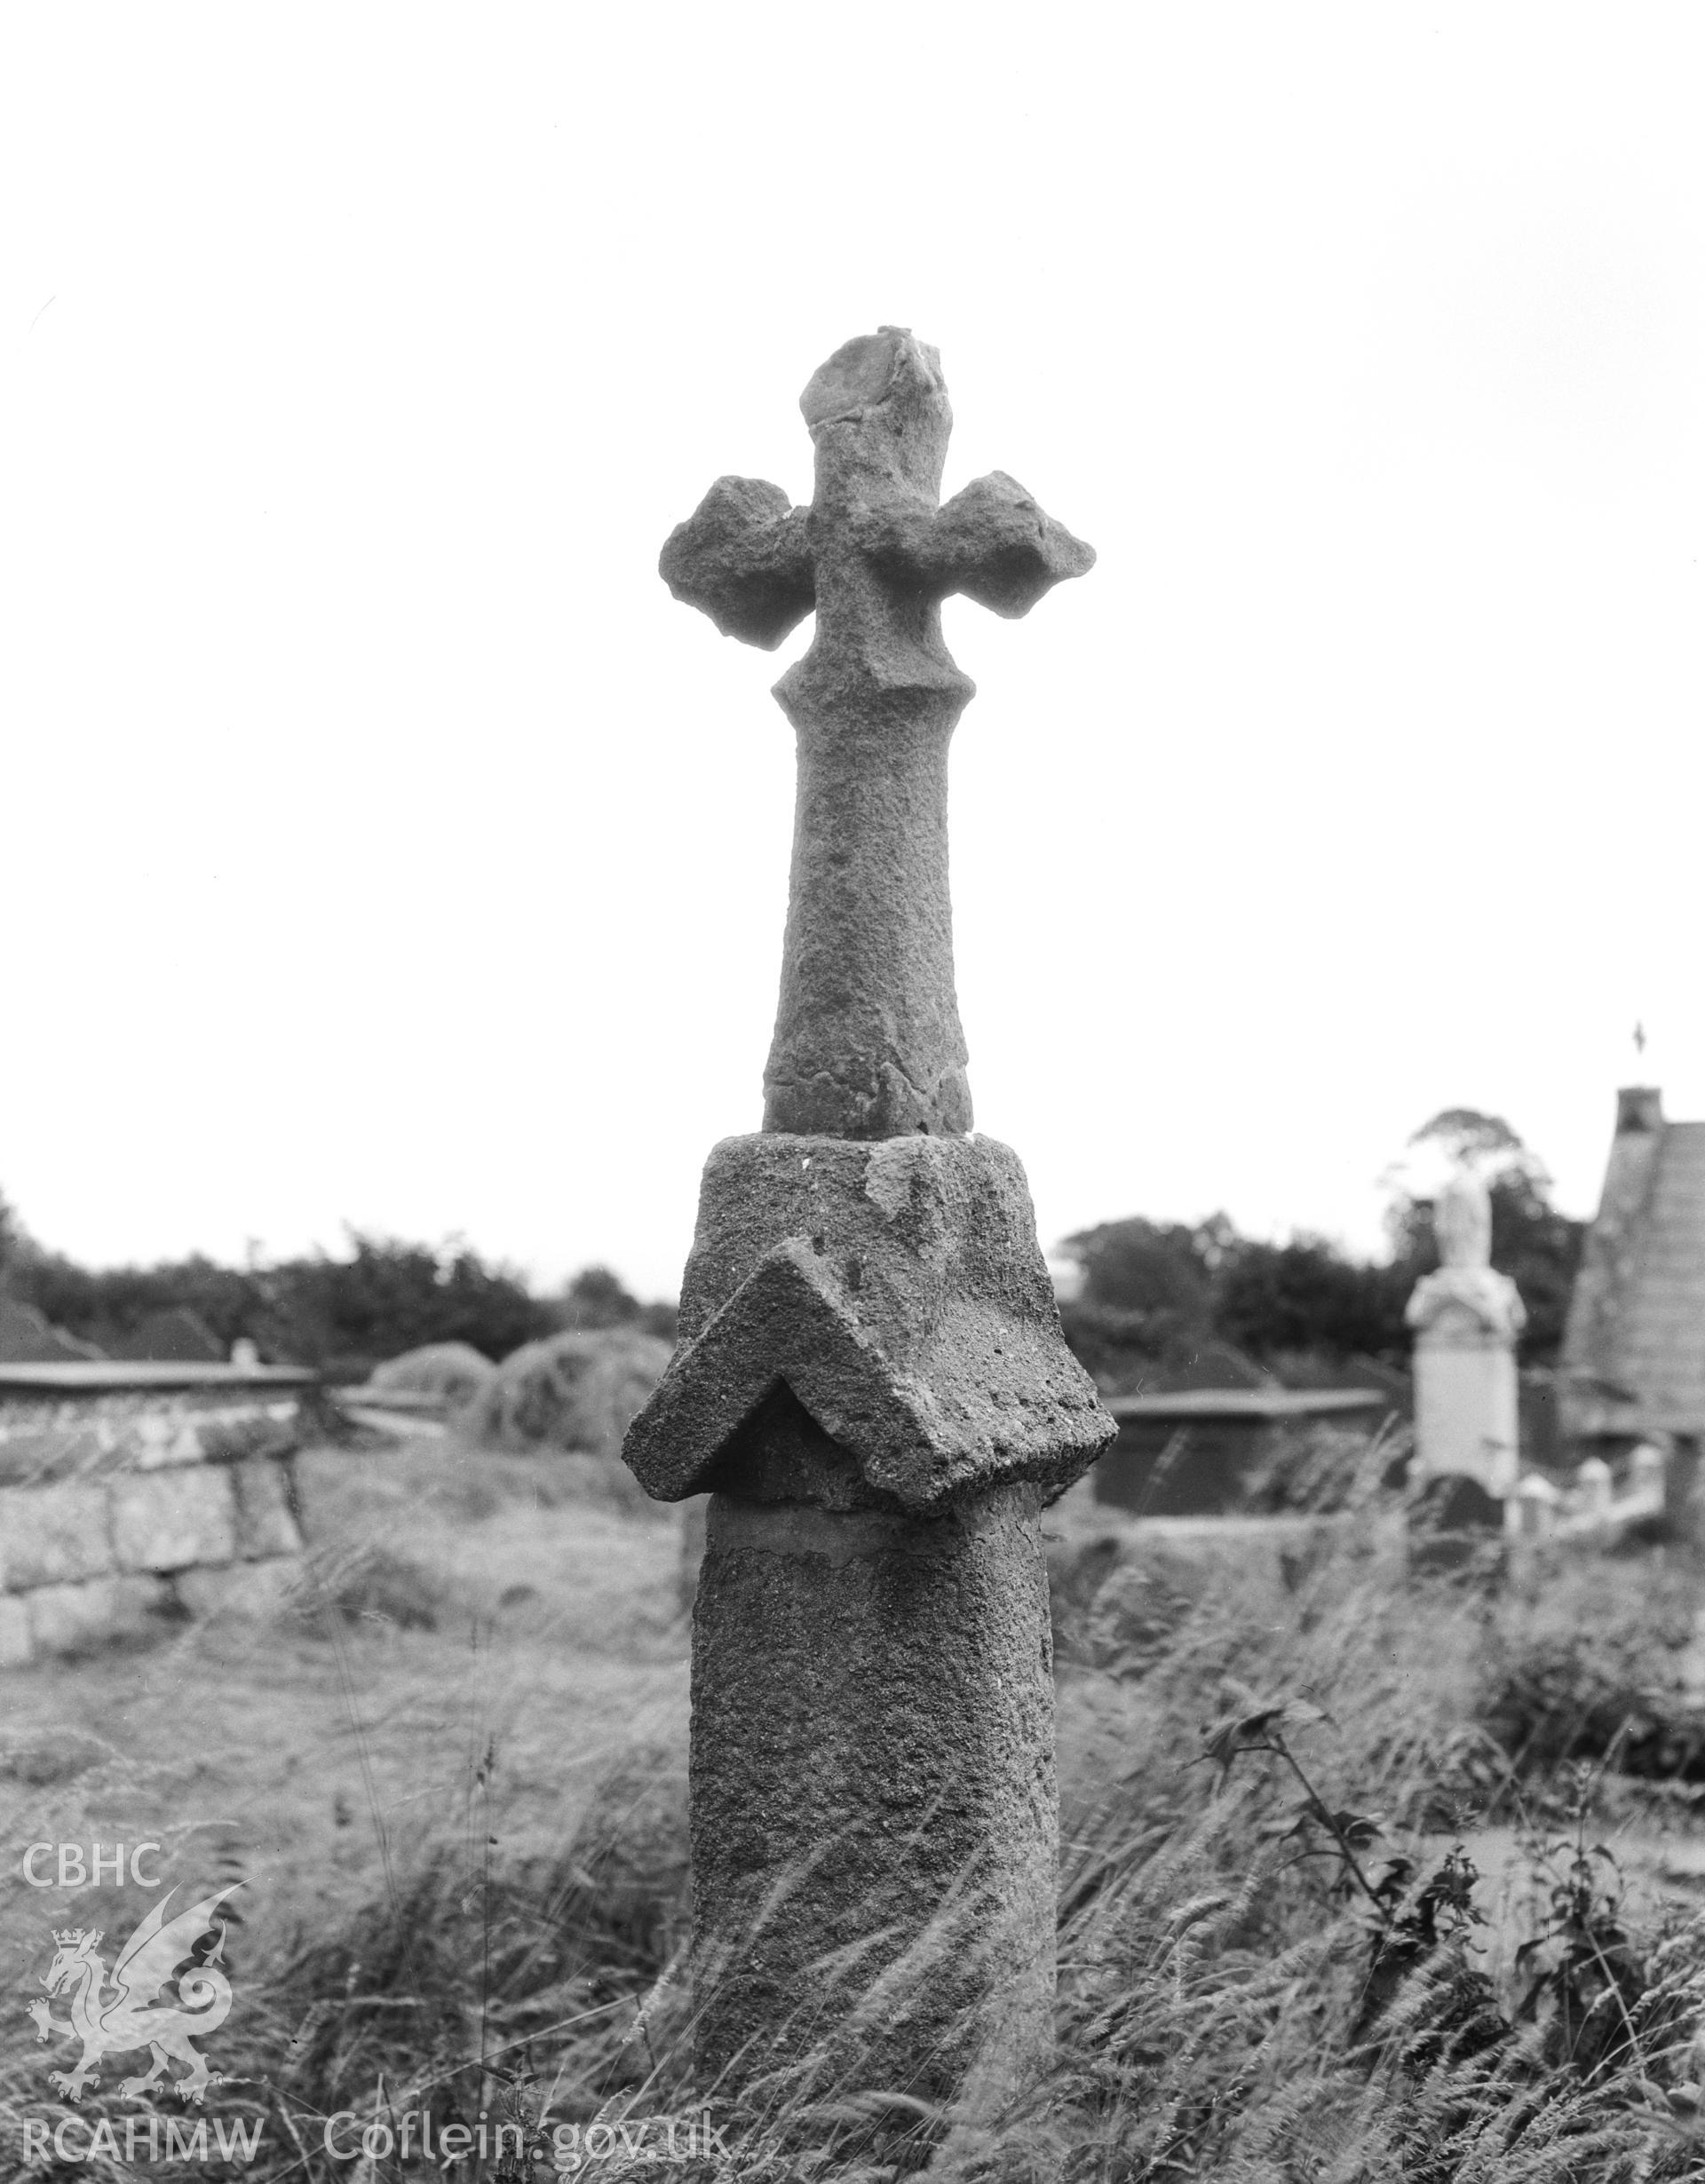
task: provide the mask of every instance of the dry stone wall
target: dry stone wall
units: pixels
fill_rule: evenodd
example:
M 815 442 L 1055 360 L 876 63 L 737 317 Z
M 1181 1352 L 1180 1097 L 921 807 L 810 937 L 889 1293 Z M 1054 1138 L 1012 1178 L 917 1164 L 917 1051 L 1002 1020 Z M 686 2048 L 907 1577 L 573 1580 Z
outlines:
M 279 1601 L 297 1578 L 302 1548 L 292 1460 L 303 1439 L 308 1384 L 298 1375 L 205 1368 L 190 1385 L 128 1384 L 111 1366 L 0 1371 L 0 1666 L 139 1634 L 166 1618 L 225 1610 L 250 1614 Z

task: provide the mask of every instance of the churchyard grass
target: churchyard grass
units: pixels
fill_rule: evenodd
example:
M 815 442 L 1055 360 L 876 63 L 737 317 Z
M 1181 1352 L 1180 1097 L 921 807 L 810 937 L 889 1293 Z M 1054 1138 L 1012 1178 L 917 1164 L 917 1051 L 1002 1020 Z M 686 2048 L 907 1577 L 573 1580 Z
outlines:
M 962 2177 L 1159 2180 L 1683 2178 L 1698 2171 L 1705 1832 L 1684 1646 L 1692 1573 L 1649 1553 L 1559 1563 L 1542 1586 L 1492 1591 L 1471 1572 L 1399 1583 L 1376 1503 L 1313 1537 L 1305 1552 L 1241 1568 L 1236 1559 L 1126 1558 L 1063 1607 L 1059 1721 L 1063 1832 L 1058 2060 L 1045 2079 L 944 2126 L 884 2089 L 815 2081 L 809 2066 L 737 2103 L 690 2083 L 686 1982 L 686 1630 L 676 1609 L 674 1520 L 636 1506 L 621 1476 L 551 1458 L 464 1452 L 445 1442 L 391 1452 L 316 1451 L 304 1463 L 317 1580 L 298 1612 L 167 1629 L 153 1647 L 16 1674 L 0 1739 L 0 1800 L 12 1844 L 166 1838 L 174 1873 L 219 1886 L 242 1879 L 226 1950 L 236 2003 L 209 2046 L 211 2114 L 262 2123 L 247 2174 L 360 2181 L 426 2172 L 417 2122 L 400 2162 L 405 2117 L 536 2132 L 583 2175 L 615 2178 L 635 2165 L 620 2133 L 682 2156 L 661 2173 L 845 2178 L 891 2173 L 901 2163 Z M 23 2006 L 73 1917 L 122 1935 L 151 1901 L 148 1891 L 67 1896 L 29 1889 L 10 1860 L 0 1919 L 20 1968 L 0 2039 L 0 2166 L 12 2174 L 25 2122 L 67 2114 Z M 60 2172 L 104 2179 L 203 2174 L 164 2157 L 132 2170 L 100 2153 Z M 147 2114 L 119 2098 L 117 2071 L 85 2097 L 74 2143 L 105 2117 Z M 377 2158 L 337 2161 L 323 2145 L 323 2119 L 349 2114 L 343 2148 L 369 2125 Z M 1094 1533 L 1094 1520 L 1063 1508 L 1052 1525 L 1062 1567 Z M 718 2139 L 704 2142 L 695 2099 L 708 2091 Z

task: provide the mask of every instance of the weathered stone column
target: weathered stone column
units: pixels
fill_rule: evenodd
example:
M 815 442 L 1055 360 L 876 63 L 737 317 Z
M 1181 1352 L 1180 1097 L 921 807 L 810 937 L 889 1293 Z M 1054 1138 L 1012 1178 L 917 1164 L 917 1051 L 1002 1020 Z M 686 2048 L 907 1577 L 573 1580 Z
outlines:
M 838 351 L 802 398 L 817 452 L 817 492 L 809 513 L 761 482 L 724 478 L 663 550 L 670 588 L 744 641 L 772 646 L 814 605 L 815 641 L 776 691 L 799 739 L 799 786 L 781 990 L 762 1135 L 725 1140 L 708 1160 L 671 1369 L 628 1436 L 626 1459 L 654 1496 L 713 1495 L 694 1618 L 691 1779 L 699 2059 L 706 2079 L 729 2084 L 811 2055 L 835 2078 L 948 2099 L 980 2069 L 1008 2076 L 1046 2046 L 1051 2003 L 1057 1825 L 1049 1621 L 1038 1511 L 1084 1468 L 1115 1430 L 1063 1341 L 1021 1167 L 1007 1148 L 973 1137 L 952 971 L 946 811 L 946 746 L 971 687 L 941 643 L 939 600 L 956 590 L 1014 615 L 1093 558 L 999 473 L 936 506 L 950 415 L 935 353 L 895 328 Z

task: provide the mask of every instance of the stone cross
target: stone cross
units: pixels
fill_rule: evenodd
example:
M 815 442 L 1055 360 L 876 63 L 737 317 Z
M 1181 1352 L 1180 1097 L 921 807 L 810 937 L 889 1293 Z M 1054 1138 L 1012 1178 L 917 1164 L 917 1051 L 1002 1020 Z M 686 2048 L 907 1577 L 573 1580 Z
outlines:
M 849 342 L 814 376 L 801 402 L 816 448 L 816 495 L 805 511 L 773 485 L 725 477 L 665 546 L 660 569 L 674 591 L 742 641 L 772 647 L 814 607 L 814 642 L 775 692 L 797 731 L 798 788 L 781 998 L 761 1134 L 723 1140 L 708 1159 L 671 1366 L 627 1436 L 625 1459 L 656 1499 L 711 1494 L 694 1622 L 690 1771 L 698 2060 L 705 2087 L 739 2085 L 777 2068 L 943 2101 L 1019 2074 L 1047 2046 L 1052 1997 L 1057 1839 L 1050 1623 L 1038 1514 L 1114 1436 L 1090 1381 L 1065 1347 L 1021 1167 L 1005 1146 L 973 1137 L 952 971 L 946 807 L 948 740 L 972 688 L 944 649 L 939 602 L 955 591 L 1014 616 L 1093 557 L 999 472 L 937 505 L 950 415 L 937 354 L 900 328 Z
M 771 649 L 814 608 L 814 642 L 774 692 L 797 732 L 798 786 L 780 1009 L 765 1078 L 765 1129 L 864 1138 L 967 1130 L 971 1116 L 953 972 L 948 869 L 948 742 L 974 686 L 948 654 L 940 626 L 940 601 L 959 592 L 1007 617 L 1022 616 L 1057 581 L 1087 572 L 1094 553 L 1044 514 L 1012 479 L 996 471 L 937 507 L 951 416 L 937 354 L 900 328 L 849 342 L 813 377 L 800 402 L 816 448 L 816 487 L 810 510 L 792 507 L 776 486 L 724 477 L 665 545 L 660 570 L 677 597 L 702 609 L 725 634 Z

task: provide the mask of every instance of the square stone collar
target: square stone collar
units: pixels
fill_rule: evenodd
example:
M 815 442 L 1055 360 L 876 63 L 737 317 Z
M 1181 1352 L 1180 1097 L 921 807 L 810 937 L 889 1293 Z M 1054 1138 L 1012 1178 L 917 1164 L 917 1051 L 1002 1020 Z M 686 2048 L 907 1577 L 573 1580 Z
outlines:
M 872 1142 L 773 1133 L 727 1139 L 714 1148 L 704 1169 L 695 1238 L 683 1281 L 680 1344 L 662 1384 L 628 1431 L 623 1454 L 642 1484 L 657 1500 L 678 1500 L 700 1491 L 721 1452 L 765 1397 L 782 1384 L 853 1461 L 864 1483 L 913 1511 L 928 1511 L 963 1493 L 1008 1482 L 1067 1485 L 1116 1435 L 1090 1378 L 1066 1347 L 1021 1165 L 1010 1149 L 989 1138 L 916 1135 Z

